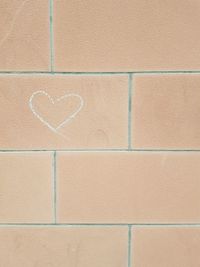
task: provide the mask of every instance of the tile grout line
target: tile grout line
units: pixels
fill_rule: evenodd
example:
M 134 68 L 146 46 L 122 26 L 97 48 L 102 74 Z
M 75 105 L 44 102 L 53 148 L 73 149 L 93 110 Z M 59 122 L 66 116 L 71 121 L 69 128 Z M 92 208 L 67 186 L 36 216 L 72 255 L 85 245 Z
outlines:
M 159 227 L 166 228 L 164 227 L 171 228 L 175 227 L 179 228 L 184 227 L 188 228 L 193 227 L 200 228 L 200 223 L 193 223 L 187 224 L 183 223 L 173 224 L 168 223 L 170 224 L 162 223 L 164 224 L 155 223 L 151 224 L 145 223 L 130 224 L 126 223 L 114 223 L 116 224 L 108 223 L 0 223 L 0 227 L 23 227 L 27 226 L 33 227 L 31 226 L 52 227 L 127 227 L 132 229 L 128 232 L 128 238 L 131 242 L 131 231 L 133 228 L 154 228 Z M 132 244 L 130 242 L 130 251 L 131 249 Z
M 128 79 L 128 150 L 131 150 L 131 136 L 132 130 L 131 126 L 132 127 L 131 123 L 132 113 L 131 115 L 132 109 L 132 74 L 129 74 Z
M 131 267 L 132 259 L 132 255 L 131 250 L 132 252 L 132 225 L 128 225 L 128 267 Z
M 55 150 L 53 153 L 53 216 L 54 222 L 56 225 L 57 221 L 57 178 L 56 180 L 57 176 L 57 153 Z
M 50 69 L 52 73 L 54 69 L 54 40 L 53 25 L 53 0 L 49 0 L 49 14 L 50 12 L 49 16 L 50 32 Z
M 50 25 L 50 34 L 51 52 L 52 70 L 50 71 L 0 71 L 0 75 L 29 75 L 33 74 L 38 75 L 36 74 L 49 75 L 125 75 L 129 74 L 138 75 L 144 75 L 153 74 L 157 75 L 170 74 L 200 74 L 200 70 L 181 70 L 161 71 L 135 71 L 125 72 L 121 71 L 117 72 L 78 72 L 74 71 L 70 72 L 60 71 L 53 71 L 54 55 L 54 44 L 53 23 L 53 16 L 52 18 L 53 12 L 53 0 L 49 0 L 50 2 L 50 8 L 52 15 L 50 15 L 51 24 Z
M 134 148 L 129 149 L 125 148 L 117 149 L 108 148 L 104 149 L 100 149 L 96 148 L 98 149 L 56 149 L 57 152 L 80 152 L 84 153 L 91 152 L 134 152 L 143 152 L 147 153 L 152 152 L 158 153 L 167 152 L 181 153 L 190 152 L 200 153 L 200 149 L 155 149 L 132 149 Z M 43 153 L 49 152 L 53 152 L 55 151 L 55 147 L 54 149 L 24 149 L 18 150 L 4 149 L 0 149 L 0 153 L 30 153 L 45 152 Z

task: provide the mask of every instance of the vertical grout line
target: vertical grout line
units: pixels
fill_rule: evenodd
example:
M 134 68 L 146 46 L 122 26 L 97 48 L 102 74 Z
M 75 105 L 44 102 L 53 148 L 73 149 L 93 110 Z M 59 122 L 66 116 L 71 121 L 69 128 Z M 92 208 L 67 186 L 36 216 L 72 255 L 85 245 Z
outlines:
M 132 261 L 132 254 L 131 256 L 132 252 L 131 254 L 132 246 L 132 225 L 128 225 L 128 267 L 131 267 Z
M 53 178 L 53 215 L 54 223 L 58 222 L 57 221 L 57 188 L 56 173 L 57 170 L 56 169 L 57 165 L 56 167 L 57 163 L 57 154 L 55 150 L 53 153 L 53 176 L 52 174 Z
M 49 21 L 50 25 L 50 69 L 52 73 L 54 70 L 54 41 L 53 26 L 53 0 L 49 0 L 49 17 L 50 23 Z
M 131 150 L 131 135 L 132 131 L 131 126 L 132 128 L 131 121 L 132 113 L 131 115 L 132 110 L 131 112 L 132 108 L 132 74 L 129 74 L 128 83 L 128 149 Z

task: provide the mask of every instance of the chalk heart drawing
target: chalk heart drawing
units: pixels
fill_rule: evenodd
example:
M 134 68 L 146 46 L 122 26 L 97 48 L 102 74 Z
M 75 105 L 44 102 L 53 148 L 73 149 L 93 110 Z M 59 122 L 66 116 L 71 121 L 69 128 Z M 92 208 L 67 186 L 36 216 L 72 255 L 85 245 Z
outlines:
M 29 100 L 29 106 L 33 114 L 45 125 L 51 130 L 55 133 L 56 133 L 63 136 L 65 136 L 59 132 L 60 129 L 73 120 L 83 107 L 84 103 L 83 99 L 80 95 L 71 93 L 70 94 L 66 94 L 58 98 L 53 98 L 46 92 L 42 90 L 40 90 L 35 92 L 31 95 L 31 96 Z M 37 101 L 39 97 L 40 96 L 45 96 L 49 101 L 56 109 L 59 108 L 59 103 L 62 102 L 67 105 L 67 102 L 68 104 L 71 99 L 71 102 L 74 98 L 78 99 L 79 105 L 68 115 L 56 126 L 55 126 L 41 114 L 37 111 L 34 105 L 34 101 L 35 101 L 37 97 Z

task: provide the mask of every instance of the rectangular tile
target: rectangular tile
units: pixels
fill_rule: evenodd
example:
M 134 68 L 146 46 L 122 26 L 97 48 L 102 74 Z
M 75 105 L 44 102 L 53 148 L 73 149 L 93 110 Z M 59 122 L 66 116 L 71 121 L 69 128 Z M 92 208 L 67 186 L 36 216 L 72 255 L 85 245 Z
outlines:
M 12 76 L 0 76 L 0 130 L 1 134 L 0 139 L 0 149 L 56 149 L 79 148 L 126 148 L 128 140 L 128 79 L 126 75 L 112 76 L 59 76 L 54 76 L 50 75 L 42 76 Z
M 11 267 L 22 267 L 20 266 L 39 267 L 74 267 L 78 266 L 85 267 L 115 267 L 117 266 L 122 267 L 127 266 L 127 230 L 124 228 L 114 227 L 116 228 L 101 228 L 97 227 L 89 228 L 59 228 L 55 227 L 49 228 L 31 228 L 0 228 L 0 256 L 2 266 Z
M 132 92 L 132 147 L 137 148 L 152 148 L 185 149 L 200 149 L 200 123 L 199 118 L 200 100 L 200 75 L 195 74 L 181 75 L 176 75 L 139 75 L 134 77 Z
M 0 7 L 0 71 L 46 71 L 50 69 L 50 49 L 49 26 L 49 0 L 33 0 L 35 1 L 27 0 L 1 0 Z
M 133 243 L 132 250 L 132 267 L 141 267 L 145 266 L 152 267 L 181 267 L 196 267 L 200 265 L 200 256 L 199 252 L 200 246 L 200 228 L 161 228 L 145 228 L 133 229 L 132 238 L 133 236 L 132 243 Z
M 70 223 L 151 223 L 159 222 L 163 223 L 200 222 L 200 154 L 195 152 L 187 153 L 182 153 L 168 152 L 164 153 L 154 152 L 92 152 L 68 152 L 70 153 L 58 152 L 57 171 L 57 189 L 58 221 Z
M 149 1 L 143 0 L 103 0 L 99 1 L 95 0 L 75 1 L 64 0 L 60 1 L 56 0 L 54 3 L 55 69 L 58 71 L 122 71 L 145 70 L 171 70 L 200 69 L 200 59 L 199 46 L 200 40 L 199 33 L 200 15 L 200 2 L 195 0 L 181 0 L 183 1 L 175 0 L 164 1 L 156 0 Z
M 50 153 L 0 153 L 0 223 L 25 223 L 30 222 L 35 223 L 52 222 L 53 216 L 52 175 L 52 157 Z

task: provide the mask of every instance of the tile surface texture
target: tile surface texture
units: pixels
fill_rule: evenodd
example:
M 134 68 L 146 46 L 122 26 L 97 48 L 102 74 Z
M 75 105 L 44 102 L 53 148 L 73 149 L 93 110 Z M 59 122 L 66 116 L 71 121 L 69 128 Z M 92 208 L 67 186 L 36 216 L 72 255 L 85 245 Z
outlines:
M 200 100 L 200 75 L 195 74 L 183 75 L 184 74 L 177 75 L 141 75 L 135 76 L 132 88 L 132 147 L 137 148 L 152 148 L 156 149 L 160 148 L 177 149 L 200 149 L 200 125 L 199 120 Z
M 51 168 L 52 162 L 50 153 L 0 153 L 0 223 L 37 223 L 35 222 L 44 223 L 51 222 L 53 217 L 52 202 L 53 198 L 52 193 L 52 177 Z
M 200 0 L 150 0 L 0 0 L 0 267 L 200 267 L 200 261 L 200 52 L 200 37 L 199 33 L 200 17 Z
M 1 122 L 0 127 L 1 134 L 0 139 L 0 149 L 36 149 L 40 148 L 49 149 L 84 148 L 126 148 L 128 145 L 128 116 L 128 78 L 122 75 L 116 76 L 59 76 L 53 77 L 48 75 L 43 77 L 36 77 L 28 76 L 18 77 L 12 76 L 0 77 L 0 103 L 1 109 L 5 111 L 0 114 L 0 118 Z M 59 129 L 55 130 L 58 126 L 62 126 Z M 68 122 L 63 124 L 66 120 Z
M 49 61 L 50 54 L 49 19 L 49 1 L 47 0 L 1 0 L 0 7 L 0 71 L 48 71 L 50 68 L 50 59 Z
M 200 245 L 200 228 L 184 228 L 186 227 L 178 228 L 167 228 L 142 228 L 134 229 L 132 233 L 133 240 L 134 246 L 132 250 L 133 260 L 132 266 L 141 267 L 147 266 L 150 267 L 181 267 L 179 266 L 186 267 L 196 267 L 200 265 L 200 257 L 199 253 Z
M 108 266 L 113 267 L 117 266 L 122 267 L 127 265 L 127 230 L 124 228 L 92 228 L 56 228 L 29 227 L 25 228 L 10 228 L 0 229 L 0 251 L 1 265 L 8 267 L 19 267 L 23 266 L 32 267 L 48 267 L 74 267 L 78 266 L 87 267 L 91 266 L 102 267 Z
M 81 152 L 68 153 L 60 152 L 57 160 L 58 220 L 60 222 L 75 223 L 73 222 L 83 223 L 156 223 L 160 222 L 164 223 L 199 222 L 200 218 L 200 207 L 199 203 L 200 195 L 200 155 L 197 153 L 184 153 L 180 154 L 172 152 L 161 153 L 157 152 L 151 153 L 131 152 L 109 152 L 105 153 L 95 152 L 89 152 L 85 153 Z
M 150 1 L 142 0 L 120 0 L 116 1 L 112 0 L 88 0 L 84 1 L 54 0 L 54 27 L 55 67 L 56 71 L 122 71 L 145 70 L 171 70 L 200 69 L 200 58 L 199 47 L 200 43 L 199 30 L 200 18 L 199 14 L 200 10 L 200 2 L 195 0 L 188 1 L 172 0 L 166 1 L 154 0 Z

